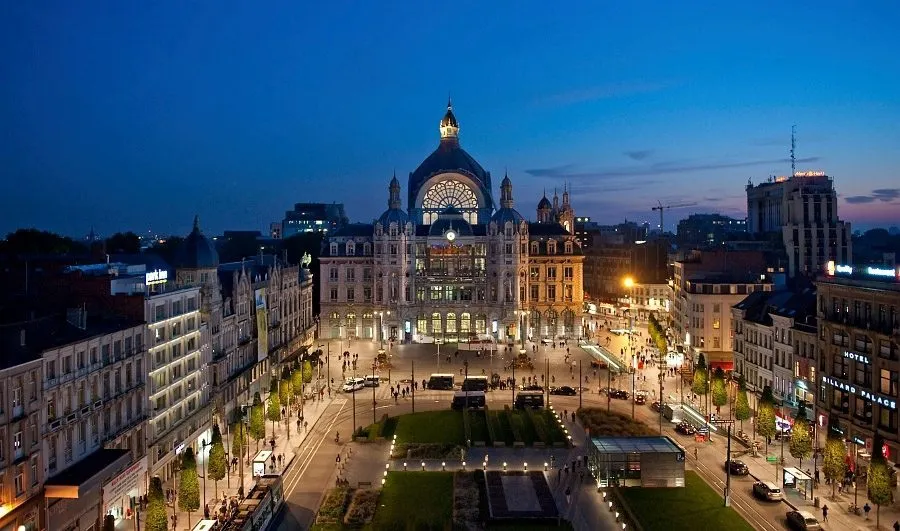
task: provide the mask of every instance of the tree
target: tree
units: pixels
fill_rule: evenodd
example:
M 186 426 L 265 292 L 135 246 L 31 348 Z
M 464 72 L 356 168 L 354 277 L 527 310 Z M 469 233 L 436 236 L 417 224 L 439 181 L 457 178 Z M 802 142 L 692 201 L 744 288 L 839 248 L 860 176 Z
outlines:
M 214 497 L 217 497 L 217 482 L 225 478 L 228 466 L 223 440 L 218 424 L 214 424 L 211 439 L 211 445 L 207 467 L 207 476 L 215 482 L 214 493 Z
M 265 411 L 259 394 L 257 391 L 254 395 L 254 399 L 250 414 L 249 436 L 257 442 L 257 452 L 259 449 L 259 441 L 265 439 Z
M 313 374 L 312 363 L 308 360 L 304 360 L 302 365 L 303 377 L 304 382 L 308 384 L 312 381 Z
M 164 495 L 161 480 L 158 476 L 154 476 L 150 480 L 148 495 L 148 504 L 145 516 L 145 531 L 168 531 L 168 523 Z
M 275 378 L 271 379 L 270 392 L 268 399 L 268 406 L 266 416 L 269 420 L 273 422 L 273 437 L 274 435 L 275 423 L 281 420 L 281 405 L 278 387 L 278 380 Z
M 770 387 L 765 385 L 758 406 L 756 431 L 766 439 L 766 454 L 768 451 L 768 445 L 772 437 L 774 437 L 777 431 L 775 409 L 775 400 Z
M 188 528 L 190 528 L 190 513 L 200 508 L 200 497 L 199 482 L 196 467 L 196 461 L 193 450 L 189 445 L 183 452 L 178 491 L 178 505 L 180 510 L 188 512 Z
M 741 422 L 741 431 L 743 431 L 743 421 L 749 419 L 751 416 L 751 410 L 748 401 L 745 378 L 741 375 L 738 381 L 738 391 L 735 402 L 734 409 L 734 417 Z
M 232 435 L 232 447 L 231 451 L 232 455 L 242 461 L 247 450 L 247 432 L 244 424 L 241 420 L 232 425 L 231 431 Z
M 281 403 L 286 406 L 289 406 L 294 395 L 293 385 L 291 377 L 286 377 L 281 380 L 279 391 Z
M 805 418 L 799 418 L 799 412 L 798 417 L 794 423 L 791 435 L 789 447 L 790 454 L 794 457 L 799 459 L 799 468 L 802 469 L 802 459 L 809 457 L 812 451 L 812 440 L 809 423 Z
M 728 400 L 728 394 L 726 385 L 724 372 L 721 368 L 717 368 L 714 373 L 711 390 L 712 392 L 712 400 L 717 409 L 717 414 L 720 413 L 720 407 L 727 404 Z
M 708 380 L 707 367 L 704 355 L 701 353 L 698 358 L 698 362 L 695 366 L 692 389 L 695 394 L 702 396 L 708 392 Z
M 114 234 L 105 240 L 107 253 L 119 253 L 136 254 L 140 252 L 140 238 L 134 233 L 129 231 L 124 233 L 119 232 Z
M 158 256 L 168 263 L 176 263 L 178 253 L 182 246 L 184 239 L 182 236 L 178 236 L 172 235 L 156 243 L 148 249 L 149 253 L 154 254 Z
M 302 392 L 303 386 L 303 376 L 301 368 L 295 368 L 291 374 L 292 386 L 292 390 L 295 397 L 299 397 Z
M 835 489 L 838 482 L 843 481 L 846 473 L 846 445 L 838 430 L 837 424 L 831 424 L 836 421 L 832 415 L 830 419 L 827 439 L 824 450 L 823 463 L 823 470 L 825 477 L 832 483 L 832 498 L 835 494 Z
M 867 479 L 868 496 L 871 501 L 876 504 L 876 529 L 880 529 L 880 506 L 892 503 L 891 470 L 883 454 L 882 450 L 884 443 L 883 437 L 876 432 L 873 441 L 871 462 L 868 470 Z
M 88 251 L 87 246 L 68 237 L 60 236 L 54 233 L 33 228 L 21 229 L 7 235 L 5 240 L 0 240 L 0 253 L 9 254 L 82 254 Z

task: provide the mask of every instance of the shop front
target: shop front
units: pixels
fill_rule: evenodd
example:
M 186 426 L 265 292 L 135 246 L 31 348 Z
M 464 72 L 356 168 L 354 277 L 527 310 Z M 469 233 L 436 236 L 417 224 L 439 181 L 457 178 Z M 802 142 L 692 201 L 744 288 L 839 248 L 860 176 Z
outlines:
M 147 460 L 146 456 L 133 463 L 103 486 L 102 493 L 104 515 L 113 515 L 117 523 L 123 519 L 129 520 L 133 518 L 138 502 L 138 498 L 146 494 L 147 478 Z
M 122 471 L 127 468 L 130 461 L 130 451 L 122 449 L 99 449 L 46 481 L 44 485 L 47 508 L 47 528 L 56 531 L 73 531 L 77 529 L 98 529 L 101 520 L 102 486 Z

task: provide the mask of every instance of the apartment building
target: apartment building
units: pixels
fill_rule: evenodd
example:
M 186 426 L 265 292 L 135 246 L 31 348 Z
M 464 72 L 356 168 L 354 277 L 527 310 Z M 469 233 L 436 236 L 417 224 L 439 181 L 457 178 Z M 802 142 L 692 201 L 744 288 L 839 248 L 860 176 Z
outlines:
M 80 529 L 99 529 L 103 515 L 112 514 L 120 518 L 131 508 L 132 498 L 145 493 L 145 446 L 147 354 L 144 337 L 146 329 L 143 322 L 122 320 L 89 322 L 83 311 L 70 312 L 67 327 L 56 335 L 58 344 L 42 352 L 43 372 L 41 421 L 46 478 L 44 488 L 49 529 L 69 530 Z M 117 492 L 103 490 L 105 485 L 114 480 L 125 487 Z
M 749 294 L 759 291 L 771 291 L 781 277 L 767 268 L 765 256 L 763 252 L 718 251 L 695 251 L 674 263 L 674 299 L 672 319 L 672 326 L 676 334 L 676 343 L 684 345 L 686 359 L 693 365 L 701 352 L 710 366 L 731 370 L 734 362 L 733 355 L 732 308 Z

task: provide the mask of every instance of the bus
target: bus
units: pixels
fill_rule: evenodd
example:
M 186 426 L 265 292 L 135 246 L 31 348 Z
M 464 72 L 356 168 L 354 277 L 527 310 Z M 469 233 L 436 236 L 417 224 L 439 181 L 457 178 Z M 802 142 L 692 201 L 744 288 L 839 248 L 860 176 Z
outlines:
M 528 408 L 539 409 L 544 407 L 544 396 L 543 392 L 537 391 L 520 391 L 515 398 L 515 407 L 518 409 L 524 409 Z
M 454 385 L 454 375 L 450 374 L 432 374 L 429 379 L 427 388 L 431 390 L 452 390 Z
M 461 410 L 467 407 L 470 409 L 477 409 L 484 408 L 486 405 L 485 391 L 456 391 L 451 404 L 451 408 L 457 410 Z
M 487 391 L 488 387 L 488 380 L 487 376 L 467 376 L 464 380 L 462 384 L 462 391 Z

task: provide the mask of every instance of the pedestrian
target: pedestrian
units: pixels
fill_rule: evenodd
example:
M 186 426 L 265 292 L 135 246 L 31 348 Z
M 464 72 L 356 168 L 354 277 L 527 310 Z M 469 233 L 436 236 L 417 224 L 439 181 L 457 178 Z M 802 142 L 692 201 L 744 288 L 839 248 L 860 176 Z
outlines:
M 814 477 L 815 485 L 818 486 L 820 482 L 820 472 L 818 468 L 817 468 L 814 473 Z
M 569 468 L 568 464 L 567 462 L 564 466 L 564 471 L 568 476 Z
M 869 514 L 871 508 L 867 501 L 863 508 L 863 512 L 864 510 L 866 520 L 868 520 Z
M 696 446 L 694 449 L 694 454 L 695 460 L 698 460 L 698 449 Z
M 567 487 L 565 491 L 566 501 L 567 499 L 567 504 L 570 503 L 571 492 L 571 488 L 569 487 Z
M 828 512 L 829 510 L 827 504 L 824 504 L 822 508 L 823 521 L 828 521 L 827 518 Z
M 893 527 L 894 531 L 900 531 L 900 521 L 895 521 L 893 525 Z

